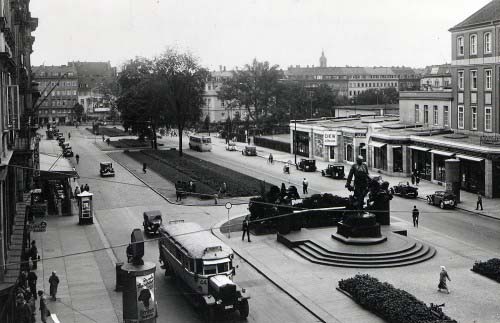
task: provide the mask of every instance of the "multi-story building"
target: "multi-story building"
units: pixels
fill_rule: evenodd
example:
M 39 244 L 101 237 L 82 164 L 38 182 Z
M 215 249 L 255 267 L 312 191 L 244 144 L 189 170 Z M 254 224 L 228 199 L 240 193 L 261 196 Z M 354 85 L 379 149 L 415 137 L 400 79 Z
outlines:
M 346 68 L 346 72 L 349 72 L 348 79 L 349 79 L 348 86 L 348 98 L 353 98 L 365 91 L 370 89 L 379 90 L 386 88 L 392 88 L 399 89 L 399 82 L 398 75 L 389 67 L 363 67 L 359 68 Z
M 422 76 L 420 84 L 420 89 L 426 91 L 432 91 L 451 90 L 451 64 L 445 64 L 443 65 L 435 65 L 426 67 Z
M 40 124 L 52 123 L 61 124 L 74 121 L 75 117 L 73 108 L 78 101 L 78 83 L 77 72 L 74 66 L 61 65 L 63 66 L 41 66 L 33 67 L 34 80 L 39 83 L 39 88 L 41 92 L 42 96 L 38 105 L 38 116 Z
M 0 312 L 0 322 L 17 322 L 15 316 L 15 297 L 13 297 L 14 285 L 19 273 L 19 264 L 26 240 L 24 223 L 25 215 L 24 209 L 18 209 L 16 203 L 23 200 L 24 192 L 31 186 L 33 175 L 33 169 L 37 167 L 36 141 L 34 135 L 35 126 L 33 103 L 39 95 L 36 85 L 32 81 L 30 57 L 34 40 L 31 34 L 38 26 L 38 19 L 31 16 L 29 9 L 29 0 L 0 0 L 0 135 Z
M 117 74 L 116 67 L 112 67 L 110 62 L 83 62 L 78 61 L 74 62 L 69 62 L 67 66 L 72 66 L 76 69 L 78 80 L 78 101 L 84 108 L 84 112 L 87 116 L 97 118 L 103 119 L 109 116 L 112 106 L 116 100 L 117 86 L 116 78 Z
M 232 112 L 234 112 L 237 110 L 232 111 L 226 101 L 222 100 L 218 97 L 219 90 L 225 80 L 232 77 L 232 71 L 227 71 L 221 66 L 218 71 L 214 71 L 210 72 L 210 77 L 207 81 L 205 85 L 205 90 L 203 96 L 205 104 L 202 108 L 202 113 L 201 120 L 205 120 L 207 116 L 208 116 L 211 123 L 224 122 L 228 117 L 233 118 Z
M 397 75 L 399 87 L 399 91 L 407 91 L 418 90 L 420 87 L 420 79 L 422 74 L 420 70 L 407 67 L 403 66 L 401 67 L 391 67 L 392 71 Z

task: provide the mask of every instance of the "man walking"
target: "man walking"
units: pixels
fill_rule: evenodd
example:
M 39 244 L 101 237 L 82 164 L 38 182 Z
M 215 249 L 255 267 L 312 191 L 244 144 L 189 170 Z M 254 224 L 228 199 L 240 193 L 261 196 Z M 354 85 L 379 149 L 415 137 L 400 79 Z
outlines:
M 306 178 L 304 178 L 302 183 L 303 189 L 303 194 L 308 194 L 308 182 Z
M 147 164 L 145 163 L 143 163 L 143 173 L 146 174 L 147 170 Z
M 483 209 L 482 201 L 482 197 L 479 191 L 477 194 L 477 199 L 476 210 L 480 210 L 479 209 L 480 206 L 482 211 Z
M 415 205 L 412 211 L 413 225 L 418 228 L 419 212 L 419 211 L 416 207 Z
M 46 319 L 50 314 L 46 304 L 46 299 L 43 291 L 38 291 L 38 295 L 40 299 L 39 308 L 41 316 L 41 322 L 45 323 L 47 322 Z
M 76 154 L 75 158 L 78 166 L 79 163 L 79 158 L 80 158 L 78 154 Z
M 242 226 L 243 233 L 242 236 L 242 241 L 244 241 L 245 233 L 247 236 L 248 242 L 251 242 L 250 237 L 250 223 L 248 216 L 249 218 L 248 214 L 243 221 Z
M 32 268 L 33 270 L 37 270 L 38 252 L 35 240 L 34 240 L 31 242 L 30 255 L 32 262 Z M 35 296 L 36 298 L 36 295 Z
M 443 289 L 448 294 L 450 293 L 449 289 L 448 289 L 446 280 L 451 281 L 447 272 L 445 266 L 441 266 L 440 278 L 439 279 L 438 290 L 440 293 Z
M 50 289 L 50 294 L 52 298 L 53 301 L 55 301 L 59 282 L 59 279 L 57 275 L 56 276 L 56 271 L 53 271 L 52 274 L 49 279 Z
M 35 299 L 37 298 L 36 287 L 37 279 L 37 275 L 32 271 L 31 270 L 28 274 L 28 284 L 30 291 L 34 298 Z

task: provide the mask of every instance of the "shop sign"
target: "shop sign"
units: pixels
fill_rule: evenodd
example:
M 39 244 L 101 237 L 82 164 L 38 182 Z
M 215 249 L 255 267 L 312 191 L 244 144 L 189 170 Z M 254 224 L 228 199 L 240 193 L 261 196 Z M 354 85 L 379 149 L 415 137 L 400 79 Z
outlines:
M 333 146 L 337 145 L 337 132 L 335 131 L 325 131 L 323 135 L 324 136 L 323 140 L 323 144 L 326 146 Z
M 500 146 L 500 136 L 481 136 L 480 139 L 480 144 L 482 144 Z
M 155 308 L 154 282 L 154 273 L 150 274 L 136 277 L 137 306 L 138 314 L 138 320 L 141 321 L 141 320 L 154 318 L 156 313 Z

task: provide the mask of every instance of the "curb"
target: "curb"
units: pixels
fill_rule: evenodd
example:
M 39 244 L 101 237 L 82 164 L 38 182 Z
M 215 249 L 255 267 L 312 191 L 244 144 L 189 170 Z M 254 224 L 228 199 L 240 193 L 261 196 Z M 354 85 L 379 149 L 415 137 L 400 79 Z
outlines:
M 476 211 L 466 209 L 458 206 L 455 206 L 454 210 L 455 209 L 461 210 L 461 211 L 477 215 L 489 218 L 495 220 L 500 221 L 500 218 L 495 217 L 484 213 L 478 212 L 474 212 Z M 428 199 L 420 196 L 418 196 L 417 199 L 421 200 L 426 202 L 427 200 Z
M 236 249 L 232 246 L 230 246 L 234 253 L 238 255 L 241 258 L 260 274 L 264 277 L 293 300 L 301 306 L 321 322 L 325 323 L 330 322 L 340 322 L 333 317 L 334 321 L 330 319 L 324 318 L 323 315 L 316 313 L 321 311 L 328 315 L 329 313 L 319 308 L 314 309 L 310 308 L 316 305 L 312 304 L 308 305 L 303 301 L 301 300 L 286 288 L 279 284 L 276 280 L 272 278 L 257 266 L 257 265 L 250 261 L 248 256 L 244 256 L 242 251 Z M 212 234 L 216 237 L 224 242 L 215 231 L 223 224 L 228 221 L 224 220 L 211 226 L 211 230 Z M 219 230 L 219 231 L 222 236 L 223 234 Z

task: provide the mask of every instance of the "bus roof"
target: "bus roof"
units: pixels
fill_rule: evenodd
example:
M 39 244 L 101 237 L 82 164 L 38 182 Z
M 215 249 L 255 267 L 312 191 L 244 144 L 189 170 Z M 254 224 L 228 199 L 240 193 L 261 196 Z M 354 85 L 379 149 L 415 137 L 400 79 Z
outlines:
M 161 227 L 160 231 L 165 234 L 165 233 L 172 238 L 185 250 L 187 254 L 196 259 L 215 259 L 227 257 L 233 253 L 231 248 L 229 247 L 223 242 L 210 233 L 209 230 L 203 228 L 196 223 L 191 222 L 166 224 Z

